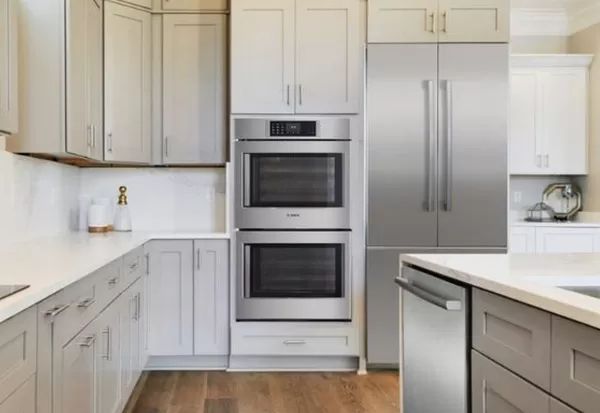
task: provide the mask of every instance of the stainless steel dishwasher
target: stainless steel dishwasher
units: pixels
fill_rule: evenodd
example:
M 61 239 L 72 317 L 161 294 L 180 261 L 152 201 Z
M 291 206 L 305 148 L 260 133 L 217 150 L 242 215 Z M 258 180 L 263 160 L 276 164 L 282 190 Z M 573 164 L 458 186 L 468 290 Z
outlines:
M 396 282 L 402 290 L 402 300 L 401 353 L 403 413 L 469 413 L 469 349 L 468 330 L 469 297 L 467 288 L 413 268 L 404 266 L 401 277 L 396 278 Z

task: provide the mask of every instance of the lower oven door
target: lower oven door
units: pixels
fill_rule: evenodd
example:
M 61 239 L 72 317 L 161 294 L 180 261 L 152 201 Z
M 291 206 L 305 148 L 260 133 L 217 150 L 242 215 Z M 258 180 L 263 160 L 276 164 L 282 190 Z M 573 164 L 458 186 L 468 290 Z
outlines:
M 264 321 L 287 320 L 351 320 L 350 232 L 268 232 L 237 232 L 237 320 L 259 320 Z
M 235 227 L 243 229 L 350 229 L 349 196 L 349 159 L 350 141 L 236 141 L 235 146 L 236 161 L 235 210 Z

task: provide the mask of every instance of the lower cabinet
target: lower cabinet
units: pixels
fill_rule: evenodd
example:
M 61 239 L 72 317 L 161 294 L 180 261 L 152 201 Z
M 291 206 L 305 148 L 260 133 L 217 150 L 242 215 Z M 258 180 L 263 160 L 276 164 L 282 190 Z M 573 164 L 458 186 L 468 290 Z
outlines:
M 146 305 L 148 312 L 148 355 L 153 356 L 198 356 L 229 355 L 229 240 L 211 240 L 181 241 L 167 240 L 151 242 L 149 249 L 148 301 Z
M 550 413 L 577 413 L 577 412 L 566 405 L 552 398 L 550 408 Z
M 98 329 L 96 333 L 99 340 L 98 347 L 99 348 L 97 372 L 97 408 L 96 413 L 119 413 L 121 405 L 121 370 L 122 366 L 128 364 L 128 359 L 121 359 L 120 346 L 120 335 L 121 331 L 120 324 L 121 319 L 120 314 L 119 298 L 117 302 L 112 305 L 101 314 L 97 321 L 98 325 Z
M 130 394 L 141 374 L 143 367 L 143 344 L 142 337 L 143 333 L 142 320 L 142 313 L 143 305 L 142 301 L 143 287 L 143 281 L 140 279 L 127 291 L 121 297 L 118 305 L 120 312 L 120 357 L 122 361 L 121 370 L 121 392 L 124 394 Z
M 0 413 L 36 413 L 36 386 L 35 384 L 36 380 L 35 376 L 32 376 L 4 401 L 0 402 Z
M 510 253 L 591 253 L 600 252 L 600 228 L 594 227 L 562 227 L 558 224 L 555 226 L 536 226 L 516 225 L 511 227 L 510 242 Z
M 550 413 L 550 396 L 484 356 L 472 350 L 472 413 L 479 413 Z

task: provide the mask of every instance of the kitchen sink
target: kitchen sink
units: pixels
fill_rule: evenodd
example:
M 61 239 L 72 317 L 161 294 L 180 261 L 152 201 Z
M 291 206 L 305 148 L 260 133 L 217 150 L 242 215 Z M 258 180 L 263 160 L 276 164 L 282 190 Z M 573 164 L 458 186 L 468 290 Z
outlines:
M 0 285 L 0 300 L 23 290 L 29 287 L 29 285 Z

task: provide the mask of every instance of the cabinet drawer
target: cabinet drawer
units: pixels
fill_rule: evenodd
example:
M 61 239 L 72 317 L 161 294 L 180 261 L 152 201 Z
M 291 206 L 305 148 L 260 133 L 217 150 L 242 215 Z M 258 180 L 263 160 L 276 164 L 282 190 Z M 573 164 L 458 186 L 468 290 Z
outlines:
M 481 290 L 473 289 L 473 347 L 487 356 L 546 390 L 550 390 L 550 354 L 551 314 L 523 304 Z
M 92 276 L 95 277 L 102 295 L 103 308 L 107 305 L 126 289 L 127 283 L 123 281 L 122 267 L 123 259 L 118 259 L 104 267 Z
M 236 354 L 241 355 L 267 355 L 271 356 L 288 355 L 317 355 L 321 356 L 330 355 L 351 355 L 350 338 L 346 335 L 333 335 L 327 336 L 315 335 L 311 336 L 307 335 L 298 336 L 294 335 L 244 335 L 236 344 L 237 349 Z
M 0 324 L 0 402 L 2 402 L 26 381 L 30 377 L 35 373 L 37 365 L 36 357 L 37 329 L 37 310 L 35 306 L 9 319 Z M 3 403 L 0 408 L 0 412 L 8 412 L 12 410 L 6 410 Z M 13 412 L 21 411 L 18 409 Z
M 550 409 L 550 396 L 484 356 L 472 350 L 472 413 L 506 413 L 510 412 L 529 413 L 548 413 Z
M 139 247 L 124 256 L 123 260 L 122 269 L 122 273 L 123 279 L 127 286 L 130 285 L 142 275 L 144 267 L 144 252 L 143 247 Z
M 35 376 L 31 376 L 26 382 L 19 387 L 17 391 L 12 394 L 5 400 L 0 403 L 0 413 L 36 413 L 36 408 L 35 403 L 36 399 Z
M 600 331 L 553 315 L 552 320 L 552 372 L 551 389 L 553 394 L 582 412 L 599 412 L 600 406 Z

